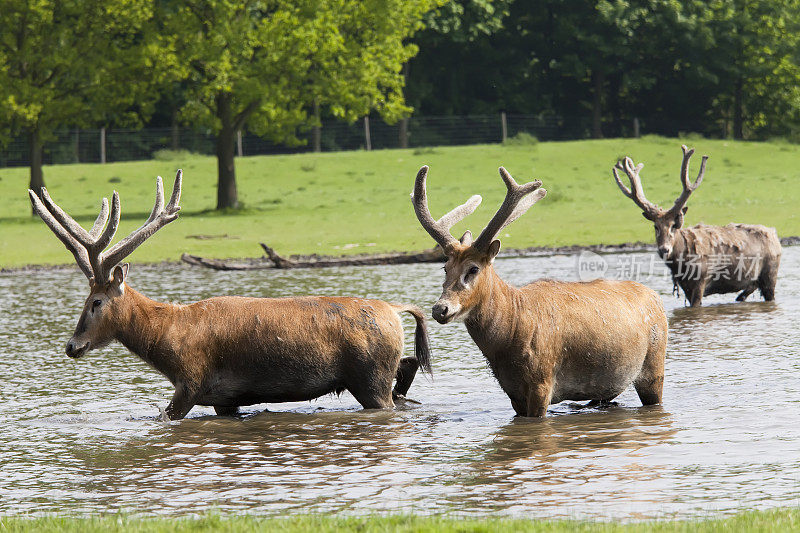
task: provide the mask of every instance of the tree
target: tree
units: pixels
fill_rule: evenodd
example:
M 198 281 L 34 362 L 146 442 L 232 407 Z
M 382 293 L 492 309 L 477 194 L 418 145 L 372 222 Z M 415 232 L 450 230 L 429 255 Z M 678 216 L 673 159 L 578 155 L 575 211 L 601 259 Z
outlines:
M 403 41 L 421 25 L 422 15 L 435 5 L 433 0 L 323 0 L 246 0 L 191 0 L 168 4 L 167 32 L 176 36 L 175 49 L 181 62 L 188 67 L 187 103 L 182 110 L 183 118 L 210 127 L 217 135 L 218 184 L 217 209 L 236 208 L 239 204 L 235 178 L 234 143 L 236 133 L 246 127 L 258 135 L 286 143 L 298 143 L 297 127 L 308 122 L 308 110 L 314 106 L 327 106 L 335 116 L 351 119 L 375 109 L 391 119 L 407 112 L 402 95 L 403 79 L 399 69 L 416 50 L 414 46 Z
M 149 0 L 121 0 L 112 2 L 99 0 L 3 0 L 0 4 L 0 131 L 6 136 L 24 134 L 30 142 L 30 188 L 38 193 L 44 185 L 42 166 L 44 141 L 50 137 L 55 129 L 67 126 L 84 126 L 103 120 L 112 113 L 116 122 L 127 123 L 136 122 L 156 97 L 152 87 L 159 75 L 157 46 L 145 37 L 146 26 L 152 15 Z
M 713 32 L 711 68 L 718 78 L 718 95 L 715 101 L 715 111 L 732 119 L 733 137 L 739 139 L 746 137 L 746 131 L 784 134 L 800 126 L 800 56 L 797 51 L 800 46 L 800 2 L 796 0 L 718 0 L 707 5 L 704 21 Z

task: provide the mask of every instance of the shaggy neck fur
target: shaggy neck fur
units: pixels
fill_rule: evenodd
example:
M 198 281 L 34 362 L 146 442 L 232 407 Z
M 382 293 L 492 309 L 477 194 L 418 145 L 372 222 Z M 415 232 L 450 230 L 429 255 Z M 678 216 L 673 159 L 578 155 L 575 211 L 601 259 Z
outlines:
M 172 326 L 176 323 L 178 306 L 171 304 L 153 301 L 126 285 L 124 294 L 115 299 L 110 322 L 117 325 L 113 336 L 127 348 L 165 376 L 173 383 L 183 380 L 186 366 L 182 362 L 179 352 L 175 348 L 175 344 L 181 339 L 171 339 L 171 333 L 178 330 Z
M 481 283 L 477 283 L 470 299 L 471 310 L 465 322 L 468 331 L 481 350 L 492 361 L 491 348 L 495 349 L 516 343 L 517 325 L 517 319 L 524 311 L 523 296 L 520 290 L 511 286 L 501 279 L 494 270 L 492 265 L 488 265 L 481 274 L 485 278 Z

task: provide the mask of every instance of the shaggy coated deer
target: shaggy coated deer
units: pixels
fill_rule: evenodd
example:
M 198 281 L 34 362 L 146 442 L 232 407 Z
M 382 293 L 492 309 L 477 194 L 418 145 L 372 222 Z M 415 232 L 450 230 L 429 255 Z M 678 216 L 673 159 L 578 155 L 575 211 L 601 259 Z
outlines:
M 543 417 L 549 404 L 570 400 L 589 400 L 594 404 L 611 401 L 633 383 L 643 405 L 661 403 L 667 338 L 667 321 L 661 300 L 654 291 L 636 282 L 600 280 L 588 282 L 567 282 L 543 279 L 518 289 L 506 284 L 493 269 L 493 262 L 500 249 L 499 232 L 547 194 L 539 180 L 519 186 L 504 168 L 499 169 L 508 192 L 498 211 L 473 243 L 470 231 L 457 240 L 450 233 L 450 228 L 475 210 L 482 198 L 476 196 L 435 222 L 429 211 L 426 190 L 427 166 L 423 166 L 417 175 L 413 196 L 414 209 L 423 228 L 441 245 L 447 256 L 443 293 L 432 309 L 433 316 L 441 325 L 457 319 L 463 320 L 470 335 L 486 358 L 497 380 L 508 396 L 517 415 Z
M 109 222 L 108 200 L 103 199 L 101 213 L 88 233 L 51 200 L 44 187 L 40 197 L 28 190 L 35 210 L 74 256 L 90 283 L 90 291 L 73 336 L 66 345 L 66 354 L 75 359 L 116 339 L 171 381 L 176 391 L 165 412 L 171 420 L 183 418 L 194 405 L 213 406 L 218 415 L 234 415 L 242 405 L 309 400 L 331 393 L 348 390 L 364 408 L 392 408 L 393 398 L 405 395 L 419 366 L 430 372 L 427 331 L 423 313 L 416 307 L 366 299 L 335 297 L 265 298 L 217 297 L 187 305 L 153 302 L 127 285 L 128 265 L 118 264 L 159 229 L 178 217 L 182 172 L 178 171 L 170 201 L 164 207 L 163 186 L 159 176 L 155 206 L 145 224 L 106 251 L 120 220 L 119 194 L 113 193 Z M 416 319 L 415 356 L 402 358 L 404 337 L 400 313 L 408 312 Z M 397 382 L 393 392 L 392 381 L 396 376 Z
M 698 176 L 692 184 L 688 175 L 689 160 L 695 151 L 682 144 L 683 158 L 681 169 L 682 191 L 671 208 L 666 210 L 648 201 L 644 194 L 639 174 L 644 164 L 635 165 L 629 157 L 617 162 L 612 171 L 616 182 L 622 192 L 642 209 L 644 217 L 654 223 L 658 253 L 671 271 L 675 292 L 680 286 L 693 308 L 701 305 L 703 296 L 741 291 L 735 300 L 743 301 L 758 288 L 766 301 L 773 301 L 782 249 L 776 230 L 762 225 L 730 224 L 723 226 L 698 225 L 683 229 L 684 217 L 688 209 L 686 204 L 690 196 L 702 182 L 708 156 L 703 156 Z M 617 170 L 625 171 L 631 184 L 630 189 L 622 183 Z

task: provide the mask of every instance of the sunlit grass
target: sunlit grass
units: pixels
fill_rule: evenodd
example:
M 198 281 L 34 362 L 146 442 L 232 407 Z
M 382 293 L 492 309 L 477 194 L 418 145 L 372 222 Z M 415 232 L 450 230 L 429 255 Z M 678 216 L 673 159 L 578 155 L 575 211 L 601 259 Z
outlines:
M 323 533 L 345 531 L 357 531 L 362 533 L 383 532 L 423 533 L 428 532 L 525 532 L 547 533 L 578 532 L 584 533 L 646 532 L 763 532 L 800 530 L 800 511 L 790 509 L 742 513 L 728 518 L 679 521 L 654 521 L 624 524 L 612 522 L 550 521 L 491 518 L 479 518 L 396 516 L 353 517 L 349 518 L 321 515 L 304 515 L 285 518 L 263 518 L 251 516 L 234 516 L 208 515 L 198 518 L 138 518 L 122 515 L 114 515 L 83 518 L 50 517 L 38 518 L 0 518 L 0 531 L 17 532 L 122 532 L 245 532 L 266 531 L 287 533 L 300 532 Z
M 497 145 L 248 157 L 237 159 L 238 188 L 243 210 L 216 213 L 216 163 L 213 157 L 189 155 L 180 161 L 157 161 L 45 167 L 45 179 L 52 197 L 88 227 L 99 210 L 100 198 L 120 191 L 123 213 L 118 239 L 142 223 L 153 205 L 155 175 L 163 175 L 168 191 L 177 166 L 185 169 L 182 218 L 163 229 L 130 258 L 134 261 L 178 260 L 182 252 L 214 257 L 261 256 L 260 241 L 272 245 L 280 254 L 305 253 L 333 254 L 425 249 L 434 244 L 415 219 L 409 197 L 416 172 L 422 164 L 430 164 L 429 187 L 431 211 L 437 216 L 476 193 L 485 199 L 476 213 L 453 229 L 456 234 L 466 229 L 480 230 L 494 212 L 506 191 L 496 170 L 502 164 L 520 181 L 540 178 L 550 194 L 503 233 L 503 246 L 518 247 L 653 241 L 653 228 L 615 186 L 610 170 L 617 158 L 628 154 L 646 166 L 641 173 L 648 199 L 669 207 L 679 193 L 680 139 L 649 138 L 537 143 L 531 146 Z M 694 177 L 702 154 L 711 155 L 705 180 L 689 202 L 688 224 L 742 222 L 776 226 L 781 236 L 800 235 L 800 193 L 795 172 L 800 163 L 800 147 L 783 143 L 753 143 L 713 140 L 691 140 L 697 151 L 690 172 Z M 0 266 L 71 263 L 73 258 L 42 223 L 31 217 L 27 194 L 28 172 L 26 168 L 0 169 Z

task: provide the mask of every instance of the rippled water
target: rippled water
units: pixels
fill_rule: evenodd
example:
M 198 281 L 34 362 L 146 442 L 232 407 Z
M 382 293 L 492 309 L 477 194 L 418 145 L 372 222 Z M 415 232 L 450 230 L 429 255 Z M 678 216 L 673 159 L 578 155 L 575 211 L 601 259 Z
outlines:
M 642 408 L 632 388 L 618 398 L 619 406 L 606 409 L 580 409 L 566 403 L 552 407 L 546 420 L 515 419 L 510 406 L 462 324 L 430 325 L 435 375 L 432 380 L 418 375 L 409 395 L 423 403 L 391 411 L 363 412 L 348 393 L 311 402 L 249 407 L 242 419 L 214 417 L 212 409 L 196 407 L 185 421 L 161 423 L 156 405 L 165 406 L 173 391 L 169 383 L 117 343 L 74 362 L 62 353 L 86 294 L 86 282 L 78 270 L 0 275 L 0 514 L 28 512 L 86 513 L 111 510 L 163 514 L 191 513 L 211 509 L 250 513 L 399 511 L 479 514 L 500 513 L 527 517 L 638 518 L 704 515 L 735 510 L 800 504 L 800 247 L 784 250 L 777 303 L 731 303 L 734 295 L 709 297 L 703 309 L 688 309 L 671 294 L 671 281 L 659 275 L 643 280 L 662 294 L 671 324 L 663 407 Z M 428 308 L 438 296 L 442 275 L 439 264 L 304 271 L 225 273 L 179 267 L 133 267 L 129 283 L 154 299 L 187 302 L 219 294 L 274 296 L 302 294 L 346 294 L 414 303 Z M 576 256 L 500 259 L 496 267 L 507 280 L 518 285 L 543 276 L 576 279 Z M 651 254 L 624 254 L 608 258 L 617 265 L 652 262 Z M 412 322 L 404 320 L 410 353 Z

